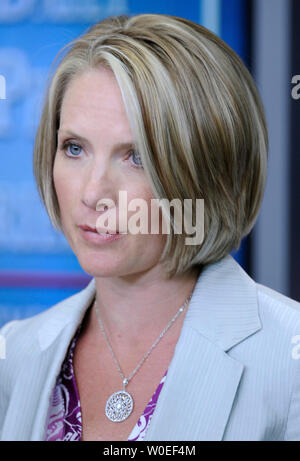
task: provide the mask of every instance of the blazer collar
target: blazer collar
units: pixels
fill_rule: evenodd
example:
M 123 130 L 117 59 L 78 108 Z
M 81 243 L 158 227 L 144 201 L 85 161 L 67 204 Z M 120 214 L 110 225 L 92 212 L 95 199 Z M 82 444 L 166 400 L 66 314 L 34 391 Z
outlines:
M 96 293 L 96 287 L 95 278 L 92 278 L 88 284 L 84 289 L 72 296 L 60 302 L 41 314 L 45 316 L 44 320 L 38 331 L 38 339 L 41 350 L 47 349 L 56 339 L 64 328 L 68 326 L 70 331 L 69 340 L 70 340 L 81 322 L 88 308 L 94 300 Z
M 204 267 L 198 278 L 184 322 L 187 326 L 191 326 L 209 340 L 216 344 L 222 349 L 226 351 L 260 329 L 261 323 L 258 312 L 257 292 L 256 284 L 247 274 L 230 254 L 216 263 L 210 264 Z

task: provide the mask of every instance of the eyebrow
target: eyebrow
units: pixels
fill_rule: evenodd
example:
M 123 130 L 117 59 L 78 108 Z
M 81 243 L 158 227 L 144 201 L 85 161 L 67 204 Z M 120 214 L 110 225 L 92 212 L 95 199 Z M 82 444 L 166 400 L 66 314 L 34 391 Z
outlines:
M 58 129 L 57 131 L 57 135 L 58 133 L 70 136 L 74 138 L 76 138 L 87 144 L 89 144 L 89 143 L 88 139 L 73 132 L 69 130 Z M 116 143 L 118 144 L 114 145 L 114 149 L 119 150 L 130 148 L 135 146 L 135 143 L 132 141 L 127 141 L 129 142 Z

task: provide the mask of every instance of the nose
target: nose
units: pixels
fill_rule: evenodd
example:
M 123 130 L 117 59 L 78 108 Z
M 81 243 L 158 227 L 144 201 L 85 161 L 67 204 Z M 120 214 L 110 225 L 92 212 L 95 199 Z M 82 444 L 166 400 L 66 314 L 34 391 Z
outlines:
M 81 195 L 81 200 L 84 205 L 91 209 L 96 210 L 100 199 L 106 198 L 112 200 L 116 203 L 116 182 L 115 178 L 112 178 L 108 163 L 101 159 L 101 162 L 95 162 L 89 166 L 86 170 L 82 172 L 83 177 Z M 100 214 L 106 210 L 102 206 Z

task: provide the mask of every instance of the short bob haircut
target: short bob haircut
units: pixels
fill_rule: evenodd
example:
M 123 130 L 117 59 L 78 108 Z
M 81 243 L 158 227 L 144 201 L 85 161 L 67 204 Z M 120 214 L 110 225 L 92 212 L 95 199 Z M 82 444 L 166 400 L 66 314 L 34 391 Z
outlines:
M 145 172 L 156 198 L 161 199 L 192 199 L 193 209 L 193 225 L 195 225 L 195 199 L 204 198 L 204 239 L 201 245 L 185 245 L 186 234 L 167 233 L 166 243 L 160 260 L 165 266 L 168 277 L 185 273 L 193 268 L 218 261 L 239 246 L 243 237 L 251 231 L 257 218 L 265 187 L 268 145 L 268 137 L 263 105 L 252 77 L 244 64 L 234 51 L 222 40 L 203 26 L 181 18 L 168 15 L 142 14 L 130 17 L 124 15 L 109 17 L 92 26 L 82 35 L 65 46 L 56 57 L 63 57 L 49 79 L 41 119 L 36 136 L 34 150 L 34 172 L 39 193 L 54 227 L 61 231 L 60 211 L 53 181 L 53 167 L 57 144 L 57 132 L 60 122 L 60 110 L 66 88 L 70 81 L 82 73 L 101 65 L 112 70 L 119 85 L 133 134 L 140 153 Z

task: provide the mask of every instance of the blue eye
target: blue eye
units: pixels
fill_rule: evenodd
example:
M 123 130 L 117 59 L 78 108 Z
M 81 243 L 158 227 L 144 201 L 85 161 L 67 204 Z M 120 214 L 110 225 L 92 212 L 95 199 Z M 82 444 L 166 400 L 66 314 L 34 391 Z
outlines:
M 143 168 L 142 161 L 139 153 L 133 150 L 131 152 L 131 157 L 132 159 L 137 157 L 138 161 L 137 163 L 133 162 L 133 167 L 136 168 Z
M 71 156 L 77 156 L 79 155 L 82 148 L 78 145 L 71 142 L 66 142 L 62 147 L 62 148 L 64 151 L 68 150 L 71 154 Z
M 82 147 L 81 146 L 70 141 L 66 141 L 66 142 L 61 144 L 60 146 L 60 150 L 64 151 L 65 155 L 69 157 L 78 157 L 80 153 L 79 148 L 81 151 Z M 71 148 L 72 150 L 68 149 Z

